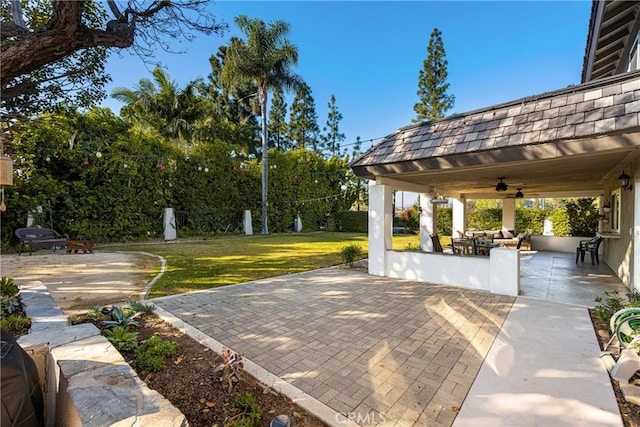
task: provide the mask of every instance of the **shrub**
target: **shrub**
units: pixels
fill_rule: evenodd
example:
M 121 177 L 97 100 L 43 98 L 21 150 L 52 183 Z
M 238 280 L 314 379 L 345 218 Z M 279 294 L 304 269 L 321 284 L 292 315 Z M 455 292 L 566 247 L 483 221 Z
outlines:
M 569 223 L 570 232 L 572 236 L 592 236 L 597 232 L 599 219 L 599 213 L 595 203 L 595 198 L 581 198 L 574 200 L 566 200 L 564 201 Z
M 139 335 L 139 333 L 130 331 L 126 328 L 121 326 L 117 326 L 112 329 L 114 330 L 108 329 L 103 330 L 104 335 L 112 344 L 116 349 L 121 350 L 130 351 L 135 349 L 138 345 L 137 338 Z
M 0 304 L 1 314 L 3 318 L 8 315 L 12 314 L 18 310 L 20 306 L 20 301 L 17 297 L 13 296 L 8 296 L 2 295 L 0 298 Z
M 163 339 L 156 334 L 147 340 L 135 350 L 135 364 L 139 369 L 150 372 L 158 372 L 163 370 L 166 365 L 166 359 L 176 354 L 179 346 L 178 343 L 168 341 Z
M 106 315 L 102 313 L 102 310 L 100 306 L 95 306 L 90 307 L 86 314 L 86 318 L 90 319 L 91 320 L 105 320 Z
M 443 236 L 451 236 L 452 234 L 453 223 L 452 216 L 453 209 L 449 207 L 438 207 L 436 215 L 437 215 L 437 234 Z
M 341 249 L 340 254 L 342 259 L 347 265 L 351 267 L 354 261 L 362 257 L 362 249 L 359 245 L 355 244 L 351 244 L 346 246 Z
M 154 308 L 155 310 L 155 305 L 151 303 L 147 304 L 145 304 L 139 301 L 132 300 L 127 303 L 127 306 L 131 308 L 134 312 L 139 313 L 143 313 L 147 314 L 153 312 Z
M 603 303 L 595 306 L 594 309 L 596 316 L 601 322 L 608 322 L 614 313 L 626 307 L 625 301 L 617 290 L 604 292 L 604 297 L 596 297 L 594 302 Z
M 631 307 L 640 307 L 640 291 L 632 291 L 628 296 L 628 306 Z
M 16 296 L 19 294 L 19 290 L 18 286 L 14 282 L 14 278 L 4 276 L 0 280 L 0 290 L 1 288 L 0 294 L 3 296 Z
M 368 233 L 368 211 L 342 211 L 334 213 L 337 231 L 349 232 Z
M 251 393 L 247 392 L 236 395 L 234 401 L 236 409 L 240 412 L 233 416 L 229 425 L 234 427 L 247 426 L 253 426 L 261 419 L 261 409 L 254 397 Z
M 0 322 L 0 328 L 4 331 L 9 333 L 18 332 L 29 328 L 31 324 L 31 318 L 27 316 L 23 316 L 12 314 L 7 317 L 8 318 L 3 318 Z

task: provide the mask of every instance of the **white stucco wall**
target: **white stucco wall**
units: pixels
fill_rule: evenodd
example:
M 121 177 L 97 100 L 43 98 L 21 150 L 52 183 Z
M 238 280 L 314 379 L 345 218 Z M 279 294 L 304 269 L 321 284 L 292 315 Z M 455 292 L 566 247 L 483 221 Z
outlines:
M 517 296 L 519 291 L 520 275 L 519 250 L 497 248 L 491 251 L 491 257 L 481 256 L 469 256 L 448 254 L 405 251 L 388 251 L 386 257 L 386 270 L 389 277 L 475 289 L 484 290 L 505 295 Z
M 634 229 L 636 222 L 640 222 L 640 198 L 636 198 L 635 193 L 640 190 L 636 184 L 631 191 L 621 191 L 620 232 L 618 239 L 606 239 L 604 245 L 604 261 L 618 276 L 625 285 L 630 289 L 633 287 L 640 288 L 638 284 L 633 285 L 634 267 L 636 263 L 640 264 L 634 257 L 640 257 L 640 250 L 636 247 L 634 253 Z M 632 183 L 640 178 L 640 162 L 636 161 L 630 168 L 625 167 L 625 172 L 632 177 Z M 619 188 L 616 174 L 606 183 L 605 195 L 609 195 L 612 190 Z
M 560 252 L 575 253 L 580 241 L 583 240 L 587 240 L 595 236 L 578 237 L 576 236 L 531 236 L 531 245 L 534 250 Z M 603 253 L 603 247 L 601 243 L 599 254 Z

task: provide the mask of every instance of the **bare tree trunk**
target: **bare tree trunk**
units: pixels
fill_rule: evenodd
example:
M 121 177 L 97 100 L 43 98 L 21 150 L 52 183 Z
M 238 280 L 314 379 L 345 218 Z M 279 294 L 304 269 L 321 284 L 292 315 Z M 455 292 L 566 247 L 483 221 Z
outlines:
M 260 88 L 259 91 L 259 98 L 261 110 L 262 122 L 262 235 L 269 235 L 268 228 L 268 172 L 269 168 L 268 161 L 268 149 L 267 126 L 266 116 L 267 106 L 267 93 L 266 89 Z

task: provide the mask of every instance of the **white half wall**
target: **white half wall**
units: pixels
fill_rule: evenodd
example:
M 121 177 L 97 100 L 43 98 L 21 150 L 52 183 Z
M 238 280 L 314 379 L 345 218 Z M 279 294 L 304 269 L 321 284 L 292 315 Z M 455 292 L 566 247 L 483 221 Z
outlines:
M 520 261 L 519 250 L 515 250 L 507 248 L 495 248 L 491 250 L 490 263 L 490 284 L 489 289 L 491 293 L 514 296 L 518 296 L 520 289 Z
M 491 256 L 468 256 L 448 254 L 405 251 L 388 251 L 386 258 L 388 277 L 397 278 L 429 283 L 484 290 L 505 295 L 517 296 L 519 291 L 520 277 L 519 250 L 495 248 L 491 252 Z
M 573 253 L 575 253 L 580 241 L 583 240 L 587 240 L 593 237 L 559 236 L 531 236 L 531 245 L 534 250 Z M 602 253 L 603 247 L 601 243 L 599 253 Z

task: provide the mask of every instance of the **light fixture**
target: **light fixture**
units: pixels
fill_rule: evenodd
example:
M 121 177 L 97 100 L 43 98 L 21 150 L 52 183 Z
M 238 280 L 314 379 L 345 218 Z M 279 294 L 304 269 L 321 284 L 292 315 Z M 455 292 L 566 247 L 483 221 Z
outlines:
M 498 178 L 499 182 L 496 185 L 495 189 L 499 192 L 506 191 L 508 188 L 507 184 L 502 181 L 506 178 L 504 177 L 500 177 Z
M 624 172 L 624 169 L 621 174 L 618 178 L 619 183 L 621 188 L 624 190 L 632 190 L 632 186 L 630 183 L 631 177 Z
M 516 193 L 515 196 L 516 199 L 520 199 L 524 198 L 524 195 L 521 188 L 518 188 Z
M 430 200 L 430 203 L 436 205 L 445 205 L 449 203 L 449 200 L 446 198 L 435 198 Z

